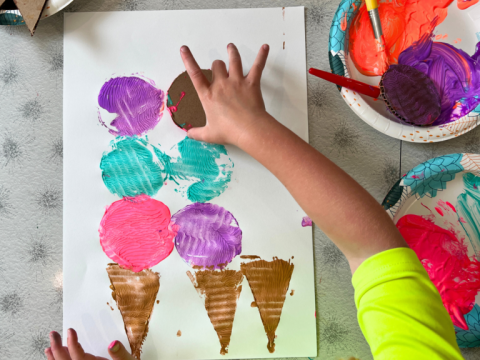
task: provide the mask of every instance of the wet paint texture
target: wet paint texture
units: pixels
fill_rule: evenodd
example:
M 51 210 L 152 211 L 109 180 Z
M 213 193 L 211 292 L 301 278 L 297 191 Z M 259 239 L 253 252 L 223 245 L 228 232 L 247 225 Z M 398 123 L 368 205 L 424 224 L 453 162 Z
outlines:
M 427 75 L 413 67 L 402 64 L 391 65 L 382 77 L 380 84 L 382 94 L 386 101 L 387 107 L 391 113 L 404 122 L 410 124 L 421 126 L 431 125 L 439 116 L 441 112 L 441 99 L 438 91 L 433 82 Z
M 161 202 L 153 199 L 146 195 L 141 195 L 134 197 L 126 197 L 111 204 L 106 210 L 99 227 L 100 241 L 103 250 L 108 257 L 119 264 L 123 268 L 138 272 L 156 265 L 170 255 L 174 246 L 173 240 L 176 234 L 176 229 L 171 222 L 170 210 Z
M 193 202 L 206 202 L 220 195 L 226 190 L 231 179 L 233 164 L 229 157 L 226 149 L 223 145 L 213 144 L 209 144 L 186 138 L 177 145 L 180 154 L 179 158 L 173 159 L 155 148 L 154 151 L 159 159 L 164 165 L 167 178 L 176 182 L 186 180 L 194 183 L 186 188 L 186 195 L 189 200 Z
M 457 207 L 459 218 L 463 218 L 465 222 L 461 222 L 468 236 L 477 257 L 480 259 L 480 184 L 480 178 L 470 173 L 466 173 L 463 178 L 465 192 L 457 197 L 458 202 Z
M 204 299 L 207 312 L 210 320 L 218 336 L 221 346 L 220 354 L 223 355 L 227 354 L 231 336 L 238 299 L 242 290 L 243 275 L 241 271 L 228 270 L 216 271 L 205 270 L 197 271 L 193 276 L 190 271 L 187 274 L 200 296 Z
M 479 0 L 457 0 L 457 6 L 460 10 L 464 10 L 475 4 L 479 2 Z
M 310 226 L 310 228 L 313 224 L 312 219 L 307 216 L 306 216 L 302 218 L 302 222 L 301 223 L 302 227 L 306 227 Z
M 242 232 L 234 216 L 224 208 L 214 204 L 195 203 L 187 206 L 172 216 L 172 222 L 178 230 L 175 240 L 175 245 L 179 254 L 190 266 L 203 267 L 213 269 L 220 269 L 224 267 L 233 260 L 234 257 L 241 253 L 241 248 Z
M 437 15 L 439 25 L 447 15 L 447 6 L 454 0 L 405 0 L 379 3 L 379 12 L 386 45 L 386 53 L 390 64 L 398 64 L 400 53 L 411 45 L 426 33 L 430 32 L 431 22 Z M 349 52 L 357 70 L 361 73 L 368 76 L 382 75 L 388 68 L 381 52 L 377 52 L 375 39 L 366 6 L 362 4 L 349 29 Z
M 480 42 L 476 46 L 475 52 L 471 57 L 463 51 L 445 43 L 439 42 L 433 42 L 432 34 L 429 32 L 418 41 L 401 53 L 399 59 L 399 64 L 403 64 L 411 66 L 422 72 L 432 80 L 436 87 L 440 96 L 441 102 L 441 115 L 434 121 L 432 125 L 441 125 L 459 119 L 474 110 L 480 103 Z
M 440 227 L 418 215 L 405 215 L 395 224 L 408 244 L 415 252 L 425 268 L 430 278 L 440 293 L 443 303 L 452 319 L 454 325 L 462 329 L 468 329 L 464 315 L 471 311 L 475 303 L 475 297 L 480 289 L 480 262 L 473 257 L 468 257 L 467 248 L 462 239 L 458 239 L 455 233 Z
M 282 259 L 274 258 L 273 261 L 258 260 L 241 264 L 241 270 L 247 279 L 251 289 L 263 323 L 268 339 L 267 347 L 270 353 L 275 352 L 275 333 L 280 321 L 281 314 L 289 286 L 290 280 L 294 269 L 294 265 Z
M 116 136 L 128 136 L 141 135 L 155 127 L 161 119 L 164 106 L 165 95 L 163 91 L 154 87 L 153 85 L 143 79 L 136 77 L 118 77 L 110 80 L 104 84 L 100 91 L 98 98 L 99 106 L 111 113 L 119 114 L 110 124 L 118 130 L 109 129 L 110 133 Z
M 118 264 L 109 264 L 107 270 L 111 285 L 113 299 L 115 300 L 123 318 L 125 329 L 130 346 L 132 355 L 138 360 L 140 360 L 141 352 L 141 348 L 149 330 L 149 322 L 156 298 L 160 285 L 160 281 L 159 274 L 150 270 L 146 270 L 136 273 L 119 267 Z
M 153 154 L 145 140 L 134 138 L 127 138 L 111 142 L 112 150 L 102 156 L 100 167 L 102 171 L 102 178 L 104 183 L 111 193 L 115 194 L 121 197 L 127 196 L 132 197 L 140 194 L 155 195 L 164 183 L 164 175 L 161 168 L 158 163 L 154 161 Z

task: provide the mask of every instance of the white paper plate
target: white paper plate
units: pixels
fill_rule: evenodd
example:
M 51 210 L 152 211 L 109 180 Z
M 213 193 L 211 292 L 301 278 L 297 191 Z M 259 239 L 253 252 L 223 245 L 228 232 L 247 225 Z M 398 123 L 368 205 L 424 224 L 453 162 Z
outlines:
M 422 216 L 442 228 L 455 231 L 457 238 L 462 239 L 468 250 L 468 256 L 475 256 L 480 260 L 480 245 L 474 236 L 476 224 L 464 219 L 462 213 L 458 211 L 458 197 L 467 191 L 464 185 L 464 176 L 469 173 L 480 177 L 480 154 L 472 154 L 460 153 L 447 155 L 431 159 L 417 166 L 402 177 L 392 188 L 386 196 L 382 204 L 396 225 L 403 216 L 412 214 Z M 456 336 L 458 345 L 463 348 L 470 347 L 480 347 L 480 291 L 475 298 L 475 305 L 469 313 L 464 315 L 468 330 L 455 327 Z
M 475 111 L 453 122 L 439 126 L 425 127 L 419 127 L 403 124 L 388 112 L 382 101 L 375 101 L 371 98 L 343 88 L 339 91 L 345 101 L 360 118 L 379 131 L 391 137 L 411 142 L 435 142 L 442 141 L 459 136 L 475 128 L 480 123 L 480 113 Z M 362 2 L 358 0 L 342 0 L 333 19 L 330 31 L 329 46 L 329 58 L 332 71 L 336 74 L 352 78 L 373 85 L 378 86 L 381 77 L 368 77 L 360 74 L 346 54 L 345 41 L 347 31 L 342 31 L 342 23 L 346 16 L 348 24 L 353 17 Z M 480 3 L 476 4 L 465 10 L 458 10 L 456 0 L 448 8 L 448 14 L 443 23 L 436 27 L 434 34 L 448 34 L 447 38 L 441 41 L 449 43 L 471 55 L 475 50 L 475 46 L 480 39 Z

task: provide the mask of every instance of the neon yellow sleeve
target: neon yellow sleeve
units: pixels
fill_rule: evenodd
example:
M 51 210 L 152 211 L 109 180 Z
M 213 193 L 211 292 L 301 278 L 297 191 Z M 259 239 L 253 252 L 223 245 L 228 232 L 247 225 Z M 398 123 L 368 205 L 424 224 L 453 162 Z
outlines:
M 352 280 L 355 291 L 355 301 L 358 312 L 358 320 L 362 331 L 370 347 L 375 360 L 408 359 L 463 359 L 456 341 L 453 324 L 442 302 L 440 295 L 414 252 L 408 248 L 396 248 L 375 255 L 363 262 L 354 274 Z

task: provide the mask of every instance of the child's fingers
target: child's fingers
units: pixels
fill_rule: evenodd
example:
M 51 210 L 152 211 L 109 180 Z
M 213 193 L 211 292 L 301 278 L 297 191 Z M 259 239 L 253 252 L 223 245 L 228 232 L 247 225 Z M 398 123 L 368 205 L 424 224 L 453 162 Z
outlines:
M 208 142 L 205 137 L 205 136 L 208 132 L 208 130 L 205 130 L 205 127 L 199 127 L 197 128 L 193 128 L 189 130 L 188 129 L 187 136 L 190 138 L 199 141 L 203 141 Z
M 47 360 L 55 360 L 55 359 L 52 352 L 52 351 L 50 347 L 45 349 L 45 354 L 47 358 Z
M 227 78 L 228 76 L 226 66 L 224 62 L 220 60 L 215 60 L 212 64 L 212 83 L 217 78 Z
M 269 51 L 269 45 L 267 44 L 263 44 L 258 53 L 250 71 L 247 77 L 250 81 L 259 83 L 265 66 Z
M 201 70 L 190 50 L 187 46 L 182 46 L 180 50 L 182 59 L 185 67 L 192 81 L 197 93 L 201 94 L 209 87 L 210 83 Z
M 53 354 L 54 359 L 57 360 L 71 360 L 71 359 L 67 350 L 67 349 L 62 346 L 62 341 L 61 337 L 56 331 L 52 331 L 51 333 L 50 331 L 50 340 L 51 350 Z
M 69 352 L 71 356 L 72 360 L 83 360 L 85 357 L 85 353 L 82 347 L 78 341 L 78 336 L 75 330 L 73 329 L 68 329 L 67 334 L 67 341 Z
M 112 360 L 135 360 L 135 359 L 125 348 L 122 343 L 116 340 L 109 345 L 108 349 L 109 353 L 112 358 Z
M 243 78 L 243 69 L 242 64 L 241 57 L 236 46 L 232 43 L 228 44 L 227 49 L 229 57 L 229 77 L 236 78 L 236 79 L 241 78 Z

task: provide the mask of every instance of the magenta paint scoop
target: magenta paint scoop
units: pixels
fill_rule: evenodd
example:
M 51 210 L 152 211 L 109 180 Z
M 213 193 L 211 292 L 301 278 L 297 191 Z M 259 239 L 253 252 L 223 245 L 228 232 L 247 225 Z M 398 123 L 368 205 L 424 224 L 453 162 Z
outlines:
M 390 112 L 403 122 L 418 126 L 429 126 L 441 115 L 441 99 L 436 87 L 432 80 L 422 72 L 408 65 L 390 65 L 389 69 L 383 74 L 380 83 L 380 88 L 381 94 Z

